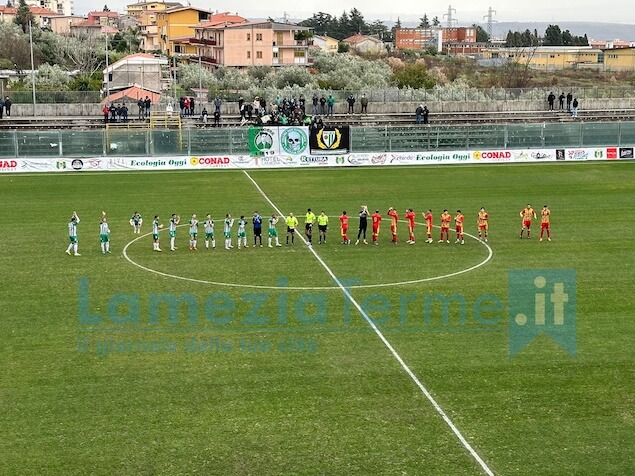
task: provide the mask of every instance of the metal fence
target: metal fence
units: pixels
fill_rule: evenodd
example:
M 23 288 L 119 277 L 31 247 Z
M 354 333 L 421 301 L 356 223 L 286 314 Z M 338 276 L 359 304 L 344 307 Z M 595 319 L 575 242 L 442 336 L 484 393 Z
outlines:
M 313 94 L 326 97 L 331 94 L 338 102 L 342 102 L 352 94 L 358 101 L 363 93 L 372 102 L 378 103 L 395 102 L 404 102 L 477 101 L 545 100 L 552 90 L 557 96 L 562 92 L 572 92 L 579 100 L 592 99 L 615 99 L 635 97 L 635 88 L 602 87 L 580 88 L 566 86 L 543 88 L 518 88 L 514 89 L 492 88 L 487 89 L 467 88 L 458 88 L 450 85 L 426 89 L 388 87 L 364 90 L 325 90 L 309 88 L 291 87 L 278 90 L 273 89 L 260 92 L 260 95 L 264 94 L 268 101 L 273 101 L 276 96 L 297 98 L 302 94 L 309 103 Z M 99 91 L 36 91 L 36 104 L 98 104 L 102 98 Z M 14 104 L 33 104 L 32 91 L 5 91 L 5 95 L 9 95 Z M 241 96 L 247 99 L 253 99 L 253 91 L 224 91 L 219 94 L 225 101 L 235 101 Z M 174 102 L 174 96 L 172 91 L 165 91 L 161 103 Z M 192 92 L 178 89 L 178 96 L 185 94 L 196 95 Z
M 565 123 L 478 125 L 460 125 L 357 127 L 351 127 L 351 152 L 388 152 L 446 150 L 502 149 L 609 146 L 635 146 L 635 122 L 595 122 L 591 123 Z M 0 158 L 24 157 L 37 158 L 116 156 L 165 156 L 188 155 L 240 155 L 249 153 L 248 129 L 244 128 L 176 129 L 116 129 L 83 131 L 63 130 L 32 131 L 28 130 L 0 131 Z

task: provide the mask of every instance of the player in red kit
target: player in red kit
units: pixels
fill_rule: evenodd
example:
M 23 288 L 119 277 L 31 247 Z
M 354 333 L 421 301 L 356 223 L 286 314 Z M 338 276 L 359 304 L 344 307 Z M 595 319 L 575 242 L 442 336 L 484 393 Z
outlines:
M 371 215 L 372 221 L 372 240 L 375 245 L 378 245 L 378 238 L 382 216 L 379 212 L 379 210 L 377 210 Z
M 546 231 L 548 241 L 551 241 L 550 234 L 550 209 L 545 204 L 541 211 L 541 224 L 540 241 L 542 241 L 544 232 Z
M 415 238 L 414 231 L 416 215 L 412 208 L 408 209 L 407 209 L 405 213 L 405 217 L 408 223 L 409 239 L 407 242 L 409 244 L 415 244 Z
M 488 224 L 489 214 L 485 210 L 483 206 L 478 213 L 477 221 L 478 231 L 478 237 L 480 241 L 484 236 L 484 241 L 487 242 L 488 240 Z
M 459 209 L 456 214 L 454 219 L 455 223 L 456 239 L 455 243 L 464 244 L 464 216 Z
M 398 214 L 394 208 L 390 207 L 387 213 L 388 216 L 390 216 L 391 222 L 390 228 L 392 236 L 392 243 L 396 244 L 397 242 L 397 228 Z
M 452 218 L 447 209 L 445 209 L 441 215 L 441 224 L 440 243 L 444 241 L 444 235 L 446 243 L 450 243 L 449 238 L 449 231 L 450 225 Z
M 347 245 L 351 243 L 347 235 L 349 218 L 346 212 L 347 211 L 343 211 L 341 216 L 339 217 L 341 224 L 341 228 L 342 244 L 343 244 Z
M 520 233 L 520 238 L 522 239 L 524 230 L 527 230 L 527 238 L 530 239 L 530 230 L 532 218 L 535 219 L 537 218 L 536 213 L 529 203 L 522 211 L 521 209 L 520 215 L 522 219 L 522 227 Z
M 426 242 L 428 243 L 432 243 L 433 241 L 432 237 L 433 219 L 432 211 L 428 208 L 427 212 L 423 213 L 422 214 L 426 222 L 426 231 L 427 237 Z

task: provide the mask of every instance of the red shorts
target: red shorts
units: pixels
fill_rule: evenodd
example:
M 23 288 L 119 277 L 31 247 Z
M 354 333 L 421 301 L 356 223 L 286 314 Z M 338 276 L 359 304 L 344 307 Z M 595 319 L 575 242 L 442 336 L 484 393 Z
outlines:
M 456 230 L 457 233 L 463 233 L 463 226 L 457 226 L 455 230 Z
M 341 229 L 342 234 L 346 234 L 346 233 L 348 230 L 348 226 L 342 226 Z
M 550 227 L 550 223 L 546 222 L 548 223 L 541 223 L 541 229 L 548 229 Z
M 488 229 L 488 225 L 478 225 L 478 229 L 481 230 L 486 230 Z
M 391 225 L 390 228 L 391 233 L 395 234 L 396 232 L 396 227 L 395 225 Z
M 449 227 L 445 226 L 442 226 L 441 229 L 442 232 L 449 232 Z
M 426 229 L 428 234 L 430 234 L 432 232 L 432 228 L 433 228 L 431 224 L 426 224 Z
M 531 224 L 531 220 L 523 220 L 523 227 L 526 228 L 530 228 Z
M 372 228 L 372 232 L 376 234 L 377 234 L 379 230 L 379 226 L 373 226 Z

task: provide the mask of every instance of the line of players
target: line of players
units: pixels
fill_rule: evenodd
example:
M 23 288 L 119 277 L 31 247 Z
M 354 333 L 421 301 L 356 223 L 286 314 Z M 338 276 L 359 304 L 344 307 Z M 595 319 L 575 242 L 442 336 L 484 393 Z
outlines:
M 276 227 L 280 218 L 284 220 L 287 229 L 286 244 L 293 246 L 299 223 L 297 218 L 291 212 L 287 217 L 279 217 L 273 214 L 267 219 L 268 247 L 281 247 Z M 359 212 L 359 226 L 355 246 L 361 242 L 368 244 L 366 237 L 369 217 L 372 225 L 372 243 L 378 245 L 380 226 L 383 218 L 378 209 L 371 215 L 367 206 L 362 205 Z M 464 216 L 459 209 L 453 218 L 446 208 L 441 215 L 440 236 L 439 243 L 450 243 L 450 226 L 453 220 L 456 236 L 456 243 L 464 244 Z M 326 243 L 329 218 L 323 210 L 317 217 L 309 207 L 305 216 L 305 229 L 306 243 L 312 246 L 313 228 L 314 224 L 318 224 L 319 244 Z M 73 212 L 68 224 L 70 243 L 65 253 L 81 256 L 78 251 L 77 226 L 80 220 L 76 212 Z M 488 242 L 489 214 L 482 206 L 477 215 L 478 240 Z M 205 249 L 214 249 L 216 245 L 214 230 L 215 222 L 208 213 L 202 224 L 205 236 Z M 538 217 L 529 203 L 520 213 L 522 220 L 520 235 L 521 240 L 525 232 L 530 239 L 531 222 Z M 100 224 L 100 239 L 102 254 L 110 253 L 110 230 L 104 210 Z M 251 218 L 254 240 L 253 247 L 262 246 L 262 232 L 263 218 L 256 210 Z M 247 243 L 247 221 L 242 214 L 237 222 L 237 249 L 250 247 Z M 189 229 L 189 250 L 197 250 L 199 222 L 197 215 L 193 214 L 188 223 Z M 226 214 L 223 223 L 223 232 L 226 250 L 232 249 L 232 230 L 236 221 L 230 214 Z M 546 233 L 547 240 L 551 242 L 550 223 L 550 210 L 545 204 L 541 211 L 541 224 L 540 241 Z M 415 231 L 416 213 L 411 208 L 406 210 L 404 217 L 408 226 L 408 244 L 415 244 Z M 390 220 L 391 243 L 397 244 L 398 240 L 397 228 L 399 215 L 395 208 L 389 207 L 387 214 Z M 172 214 L 169 221 L 170 251 L 176 251 L 175 244 L 177 229 L 181 221 L 179 214 Z M 351 241 L 348 235 L 350 217 L 345 210 L 339 217 L 342 244 L 349 245 Z M 163 227 L 159 216 L 155 214 L 152 225 L 153 250 L 161 253 L 159 232 Z M 432 243 L 433 215 L 430 209 L 422 214 L 426 224 L 426 243 Z M 143 220 L 140 214 L 135 211 L 129 221 L 135 234 L 140 234 Z

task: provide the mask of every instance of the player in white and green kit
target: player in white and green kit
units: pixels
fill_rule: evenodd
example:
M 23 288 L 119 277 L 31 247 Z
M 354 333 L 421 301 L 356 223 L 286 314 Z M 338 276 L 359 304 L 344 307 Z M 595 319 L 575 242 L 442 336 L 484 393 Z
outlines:
M 275 239 L 275 244 L 278 248 L 282 246 L 279 242 L 279 237 L 278 239 L 276 225 L 278 222 L 278 218 L 273 213 L 272 216 L 268 220 L 268 247 L 272 248 L 272 239 L 276 238 Z
M 196 215 L 197 214 L 193 214 L 191 219 L 189 221 L 189 231 L 190 237 L 189 250 L 197 250 L 197 238 L 199 222 Z
M 110 230 L 105 216 L 103 216 L 100 225 L 100 239 L 102 254 L 110 253 L 110 243 L 109 238 Z
M 206 249 L 209 249 L 210 240 L 211 242 L 212 248 L 215 248 L 214 227 L 214 222 L 210 214 L 207 214 L 204 222 L 205 236 L 205 245 Z
M 74 256 L 81 256 L 78 252 L 77 224 L 81 221 L 79 218 L 75 211 L 74 211 L 69 221 L 68 226 L 68 230 L 70 243 L 69 244 L 66 251 L 67 254 L 71 255 L 71 250 L 73 250 Z
M 238 223 L 238 232 L 237 230 L 238 241 L 237 246 L 238 244 L 238 249 L 241 249 L 241 243 L 246 248 L 248 247 L 247 243 L 246 232 L 246 222 L 244 218 L 244 215 L 241 215 L 239 220 Z
M 162 250 L 160 249 L 159 242 L 159 230 L 164 227 L 163 226 L 159 221 L 159 216 L 155 214 L 152 224 L 153 247 L 153 250 L 156 251 L 161 252 Z
M 225 245 L 225 249 L 229 250 L 229 249 L 234 247 L 231 244 L 231 228 L 233 225 L 234 221 L 230 214 L 226 214 L 226 217 L 224 221 L 224 229 Z
M 180 222 L 180 216 L 173 213 L 170 219 L 169 224 L 170 246 L 171 251 L 175 251 L 177 249 L 175 246 L 175 240 L 177 228 Z

